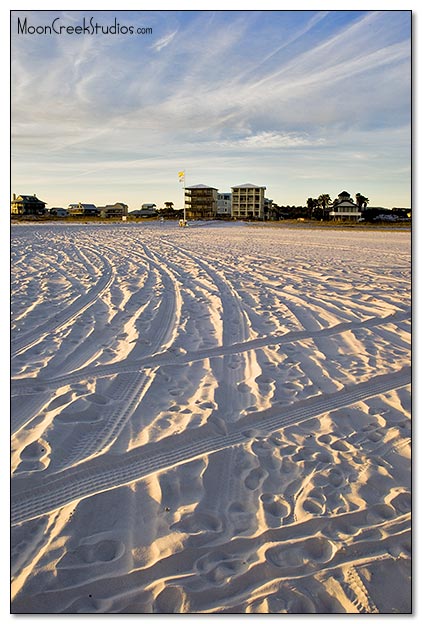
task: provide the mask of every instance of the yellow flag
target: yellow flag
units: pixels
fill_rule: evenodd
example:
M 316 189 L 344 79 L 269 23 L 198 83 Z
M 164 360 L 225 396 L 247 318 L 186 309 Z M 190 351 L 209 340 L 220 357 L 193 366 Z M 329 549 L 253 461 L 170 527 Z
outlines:
M 178 171 L 179 182 L 185 181 L 184 180 L 185 173 L 184 171 L 180 171 L 179 173 Z

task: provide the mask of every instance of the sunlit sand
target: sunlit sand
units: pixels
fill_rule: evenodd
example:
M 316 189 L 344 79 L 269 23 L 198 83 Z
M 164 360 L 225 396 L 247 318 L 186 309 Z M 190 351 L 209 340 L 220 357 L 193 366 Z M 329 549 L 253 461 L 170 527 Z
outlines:
M 408 613 L 410 609 L 410 232 L 269 228 L 233 223 L 214 223 L 185 228 L 169 221 L 163 224 L 21 225 L 12 227 L 12 579 L 13 613 Z

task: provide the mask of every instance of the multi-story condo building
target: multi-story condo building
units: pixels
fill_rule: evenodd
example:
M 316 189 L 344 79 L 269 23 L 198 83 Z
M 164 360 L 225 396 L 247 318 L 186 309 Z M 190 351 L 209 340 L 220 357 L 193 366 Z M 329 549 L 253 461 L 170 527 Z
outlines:
M 217 213 L 217 188 L 212 187 L 201 184 L 185 188 L 185 201 L 186 219 L 199 219 L 214 218 Z
M 217 198 L 217 215 L 222 216 L 231 217 L 231 193 L 218 193 Z
M 257 218 L 262 219 L 264 216 L 264 195 L 266 188 L 265 186 L 258 186 L 251 184 L 244 184 L 242 185 L 232 187 L 232 217 L 241 219 L 250 218 Z

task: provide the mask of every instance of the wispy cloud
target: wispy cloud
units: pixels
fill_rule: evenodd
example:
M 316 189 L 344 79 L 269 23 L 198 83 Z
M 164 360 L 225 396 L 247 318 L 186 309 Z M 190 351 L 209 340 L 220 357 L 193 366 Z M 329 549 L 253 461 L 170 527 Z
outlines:
M 328 141 L 324 138 L 313 139 L 308 135 L 304 134 L 300 135 L 291 133 L 284 133 L 266 131 L 237 140 L 216 142 L 219 149 L 240 150 L 267 150 L 300 148 L 325 145 Z
M 160 51 L 172 42 L 178 31 L 176 30 L 166 35 L 160 39 L 151 46 L 154 50 L 159 52 Z
M 65 176 L 66 166 L 73 177 L 88 179 L 87 171 L 95 172 L 93 184 L 110 183 L 110 171 L 115 171 L 115 185 L 127 180 L 138 168 L 158 180 L 161 166 L 162 183 L 157 186 L 168 196 L 172 166 L 177 172 L 182 159 L 200 176 L 218 171 L 220 186 L 230 187 L 231 173 L 243 166 L 247 180 L 261 168 L 276 186 L 271 194 L 282 202 L 284 193 L 303 193 L 300 183 L 294 190 L 294 182 L 307 166 L 310 180 L 318 158 L 318 170 L 334 176 L 345 144 L 354 164 L 375 162 L 364 154 L 378 153 L 381 144 L 395 159 L 383 158 L 385 174 L 376 169 L 376 186 L 382 194 L 383 183 L 393 170 L 405 167 L 410 155 L 410 137 L 407 130 L 410 120 L 410 20 L 408 12 L 314 12 L 310 11 L 246 12 L 150 12 L 119 12 L 121 23 L 153 26 L 153 36 L 25 37 L 12 34 L 12 149 L 14 186 L 24 187 L 29 162 L 36 173 Z M 78 24 L 85 13 L 68 11 L 60 14 L 62 22 Z M 271 171 L 289 170 L 289 183 L 275 175 Z M 40 12 L 27 13 L 33 22 L 48 19 Z M 95 17 L 108 23 L 111 16 L 101 13 Z

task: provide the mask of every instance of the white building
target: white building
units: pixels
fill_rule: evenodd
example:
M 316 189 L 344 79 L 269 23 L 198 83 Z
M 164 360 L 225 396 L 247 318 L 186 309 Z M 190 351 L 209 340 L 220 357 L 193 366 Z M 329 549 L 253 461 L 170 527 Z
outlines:
M 357 221 L 361 216 L 361 212 L 358 205 L 352 201 L 349 193 L 343 191 L 333 203 L 331 211 L 329 213 L 330 220 L 353 221 Z
M 265 186 L 257 186 L 250 183 L 232 187 L 232 217 L 240 219 L 255 218 L 263 219 L 264 215 L 264 196 L 266 188 Z

